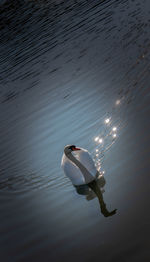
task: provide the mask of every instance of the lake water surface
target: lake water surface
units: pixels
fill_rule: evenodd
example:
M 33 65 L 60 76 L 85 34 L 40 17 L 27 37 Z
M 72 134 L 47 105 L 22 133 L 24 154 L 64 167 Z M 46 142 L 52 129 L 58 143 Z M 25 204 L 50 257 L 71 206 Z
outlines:
M 0 1 L 0 18 L 1 30 L 0 53 L 0 200 L 0 261 L 4 262 L 73 261 L 85 262 L 98 261 L 108 262 L 119 261 L 146 262 L 150 261 L 149 241 L 150 227 L 149 194 L 150 188 L 150 55 L 150 0 L 116 0 L 95 1 L 84 0 L 70 1 L 31 0 L 29 1 Z M 117 207 L 117 212 L 114 216 L 106 218 L 101 214 L 97 198 L 79 194 L 77 192 L 63 172 L 60 165 L 65 144 L 73 144 L 85 148 L 91 153 L 96 165 L 104 175 L 105 183 L 103 197 L 109 211 Z

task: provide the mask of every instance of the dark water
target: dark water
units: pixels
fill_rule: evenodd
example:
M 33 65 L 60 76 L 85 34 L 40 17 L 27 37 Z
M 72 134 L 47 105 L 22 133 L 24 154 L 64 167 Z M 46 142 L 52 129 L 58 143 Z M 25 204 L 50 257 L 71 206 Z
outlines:
M 0 24 L 1 28 L 0 55 L 0 186 L 0 261 L 4 262 L 45 261 L 102 261 L 106 262 L 119 261 L 123 262 L 127 261 L 144 262 L 150 261 L 149 243 L 150 225 L 149 197 L 150 183 L 150 117 L 150 0 L 113 0 L 97 1 L 81 0 L 57 1 L 31 0 L 29 1 L 0 1 Z M 62 172 L 60 165 L 63 149 L 65 144 L 75 144 L 87 149 L 92 155 L 96 162 L 97 167 L 101 166 L 106 182 L 103 196 L 108 209 L 118 208 L 117 214 L 107 219 L 101 214 L 97 198 L 90 199 L 83 195 L 77 194 L 76 190 Z M 94 141 L 98 137 L 103 140 Z M 105 124 L 107 118 L 111 121 Z M 112 132 L 113 127 L 118 129 Z

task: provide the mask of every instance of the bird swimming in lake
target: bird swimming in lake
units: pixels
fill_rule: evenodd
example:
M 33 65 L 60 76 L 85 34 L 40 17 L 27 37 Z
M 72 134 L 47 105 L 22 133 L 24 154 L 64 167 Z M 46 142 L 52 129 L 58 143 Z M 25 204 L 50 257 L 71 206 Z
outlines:
M 98 186 L 96 179 L 99 174 L 99 173 L 96 168 L 93 160 L 91 156 L 88 151 L 82 148 L 77 147 L 74 145 L 68 145 L 64 147 L 64 152 L 62 157 L 61 166 L 65 173 L 67 177 L 71 180 L 72 184 L 76 187 L 78 186 L 87 185 L 94 191 L 97 196 L 99 201 L 102 214 L 106 217 L 114 215 L 116 213 L 116 209 L 110 212 L 107 209 L 103 199 L 102 193 L 99 187 Z
M 72 184 L 76 186 L 78 185 L 82 185 L 87 184 L 93 181 L 98 173 L 93 160 L 91 156 L 88 151 L 82 148 L 77 147 L 74 145 L 66 145 L 64 149 L 64 153 L 62 159 L 61 165 L 67 177 L 71 180 Z

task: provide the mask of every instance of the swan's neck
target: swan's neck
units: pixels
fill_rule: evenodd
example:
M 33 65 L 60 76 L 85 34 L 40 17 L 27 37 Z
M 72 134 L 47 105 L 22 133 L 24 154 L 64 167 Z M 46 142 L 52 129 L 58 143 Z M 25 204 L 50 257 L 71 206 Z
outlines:
M 72 153 L 68 154 L 65 154 L 67 158 L 73 162 L 80 170 L 84 177 L 85 181 L 86 185 L 87 184 L 94 180 L 94 178 L 91 174 L 82 163 L 75 158 L 72 154 Z

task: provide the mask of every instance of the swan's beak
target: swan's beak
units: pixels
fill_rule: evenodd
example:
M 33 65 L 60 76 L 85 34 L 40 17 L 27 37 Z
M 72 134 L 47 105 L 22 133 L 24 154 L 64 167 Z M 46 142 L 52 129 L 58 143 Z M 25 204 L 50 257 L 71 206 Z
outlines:
M 81 150 L 81 149 L 76 147 L 72 149 L 74 150 L 73 151 Z

